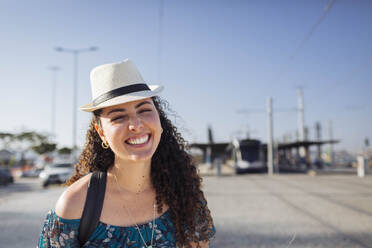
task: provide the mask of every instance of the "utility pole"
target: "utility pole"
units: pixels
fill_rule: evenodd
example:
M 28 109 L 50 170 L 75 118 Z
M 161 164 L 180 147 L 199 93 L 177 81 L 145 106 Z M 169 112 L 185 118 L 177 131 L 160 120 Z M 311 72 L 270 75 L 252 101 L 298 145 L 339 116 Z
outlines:
M 316 122 L 315 126 L 316 134 L 316 141 L 320 142 L 321 140 L 321 126 L 320 122 Z M 317 159 L 320 164 L 322 160 L 321 157 L 321 146 L 319 143 L 317 146 Z
M 209 144 L 206 150 L 206 162 L 208 165 L 208 169 L 211 169 L 212 167 L 212 144 L 214 143 L 213 138 L 212 128 L 209 124 L 208 129 L 208 142 Z
M 330 164 L 332 166 L 334 162 L 334 154 L 332 141 L 333 139 L 333 131 L 332 120 L 329 120 L 329 132 L 330 144 L 329 148 Z
M 304 110 L 303 95 L 302 88 L 299 88 L 298 91 L 298 121 L 299 137 L 299 141 L 304 141 L 305 137 L 304 119 Z
M 301 142 L 305 141 L 305 136 L 304 117 L 304 109 L 303 94 L 301 86 L 299 89 L 298 87 L 298 125 L 299 141 Z M 303 146 L 299 148 L 299 153 L 301 157 L 306 157 L 306 152 L 304 147 Z
M 158 82 L 161 83 L 162 81 L 162 44 L 163 30 L 163 26 L 164 8 L 164 1 L 162 0 L 160 0 L 159 5 L 159 11 L 158 36 L 158 76 Z
M 54 51 L 61 52 L 65 52 L 70 53 L 73 55 L 74 67 L 74 71 L 73 92 L 73 125 L 72 131 L 73 129 L 72 136 L 72 149 L 73 159 L 77 159 L 76 152 L 77 147 L 76 142 L 76 133 L 77 113 L 77 106 L 78 76 L 78 56 L 80 53 L 97 51 L 99 49 L 96 47 L 92 47 L 81 49 L 68 49 L 60 47 L 56 47 Z
M 273 175 L 274 173 L 274 169 L 273 150 L 273 116 L 272 99 L 270 96 L 267 100 L 267 105 L 268 123 L 267 121 L 268 127 L 268 136 L 267 151 L 268 165 L 267 163 L 268 169 L 268 173 L 269 175 Z
M 52 66 L 47 68 L 52 72 L 52 92 L 51 97 L 52 95 L 51 104 L 52 108 L 51 109 L 51 133 L 54 140 L 56 137 L 56 93 L 57 73 L 60 69 L 60 68 L 56 66 Z

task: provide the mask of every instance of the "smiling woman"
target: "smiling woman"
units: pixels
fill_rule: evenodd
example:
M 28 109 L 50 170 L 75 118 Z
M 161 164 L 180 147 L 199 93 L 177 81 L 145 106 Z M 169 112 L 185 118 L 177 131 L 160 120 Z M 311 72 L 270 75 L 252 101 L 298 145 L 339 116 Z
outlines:
M 145 99 L 121 104 L 103 109 L 99 114 L 96 111 L 96 115 L 100 117 L 95 128 L 102 140 L 106 140 L 114 154 L 117 154 L 117 159 L 122 159 L 124 163 L 128 163 L 142 161 L 150 161 L 160 141 L 162 129 L 160 122 L 159 115 L 155 107 L 151 98 L 145 98 Z
M 82 106 L 82 110 L 94 113 L 87 135 L 85 146 L 75 167 L 75 173 L 67 183 L 68 187 L 58 200 L 56 207 L 49 212 L 43 226 L 38 247 L 208 247 L 216 232 L 205 196 L 201 190 L 201 179 L 185 148 L 185 142 L 165 113 L 167 104 L 156 95 L 162 90 L 161 86 L 147 85 L 130 59 L 123 62 L 99 66 L 91 71 L 91 82 L 93 97 L 92 103 Z

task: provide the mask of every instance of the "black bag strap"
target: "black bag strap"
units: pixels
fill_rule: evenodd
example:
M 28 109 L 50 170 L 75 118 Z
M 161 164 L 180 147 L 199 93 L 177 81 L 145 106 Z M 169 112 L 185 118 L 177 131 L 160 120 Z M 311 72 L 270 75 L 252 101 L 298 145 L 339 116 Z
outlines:
M 89 182 L 88 187 L 86 199 L 82 216 L 80 221 L 79 232 L 79 242 L 82 247 L 88 240 L 98 225 L 103 205 L 104 198 L 105 194 L 106 182 L 106 172 L 95 171 L 93 172 Z

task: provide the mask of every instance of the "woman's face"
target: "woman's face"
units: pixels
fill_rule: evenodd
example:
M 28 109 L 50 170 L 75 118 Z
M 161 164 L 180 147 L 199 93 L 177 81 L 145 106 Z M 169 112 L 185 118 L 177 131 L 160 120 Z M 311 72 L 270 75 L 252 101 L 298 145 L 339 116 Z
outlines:
M 101 124 L 101 129 L 97 127 L 101 138 L 106 139 L 116 157 L 122 160 L 141 161 L 150 160 L 155 152 L 160 141 L 162 130 L 158 112 L 151 98 L 144 99 L 104 108 L 100 116 Z

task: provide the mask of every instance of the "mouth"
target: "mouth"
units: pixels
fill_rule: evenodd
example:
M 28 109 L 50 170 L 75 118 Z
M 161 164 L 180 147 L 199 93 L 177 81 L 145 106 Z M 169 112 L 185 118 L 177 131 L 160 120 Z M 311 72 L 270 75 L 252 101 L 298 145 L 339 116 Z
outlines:
M 151 137 L 151 134 L 147 134 L 136 137 L 130 138 L 125 141 L 125 143 L 129 145 L 138 147 L 146 145 L 149 141 Z

